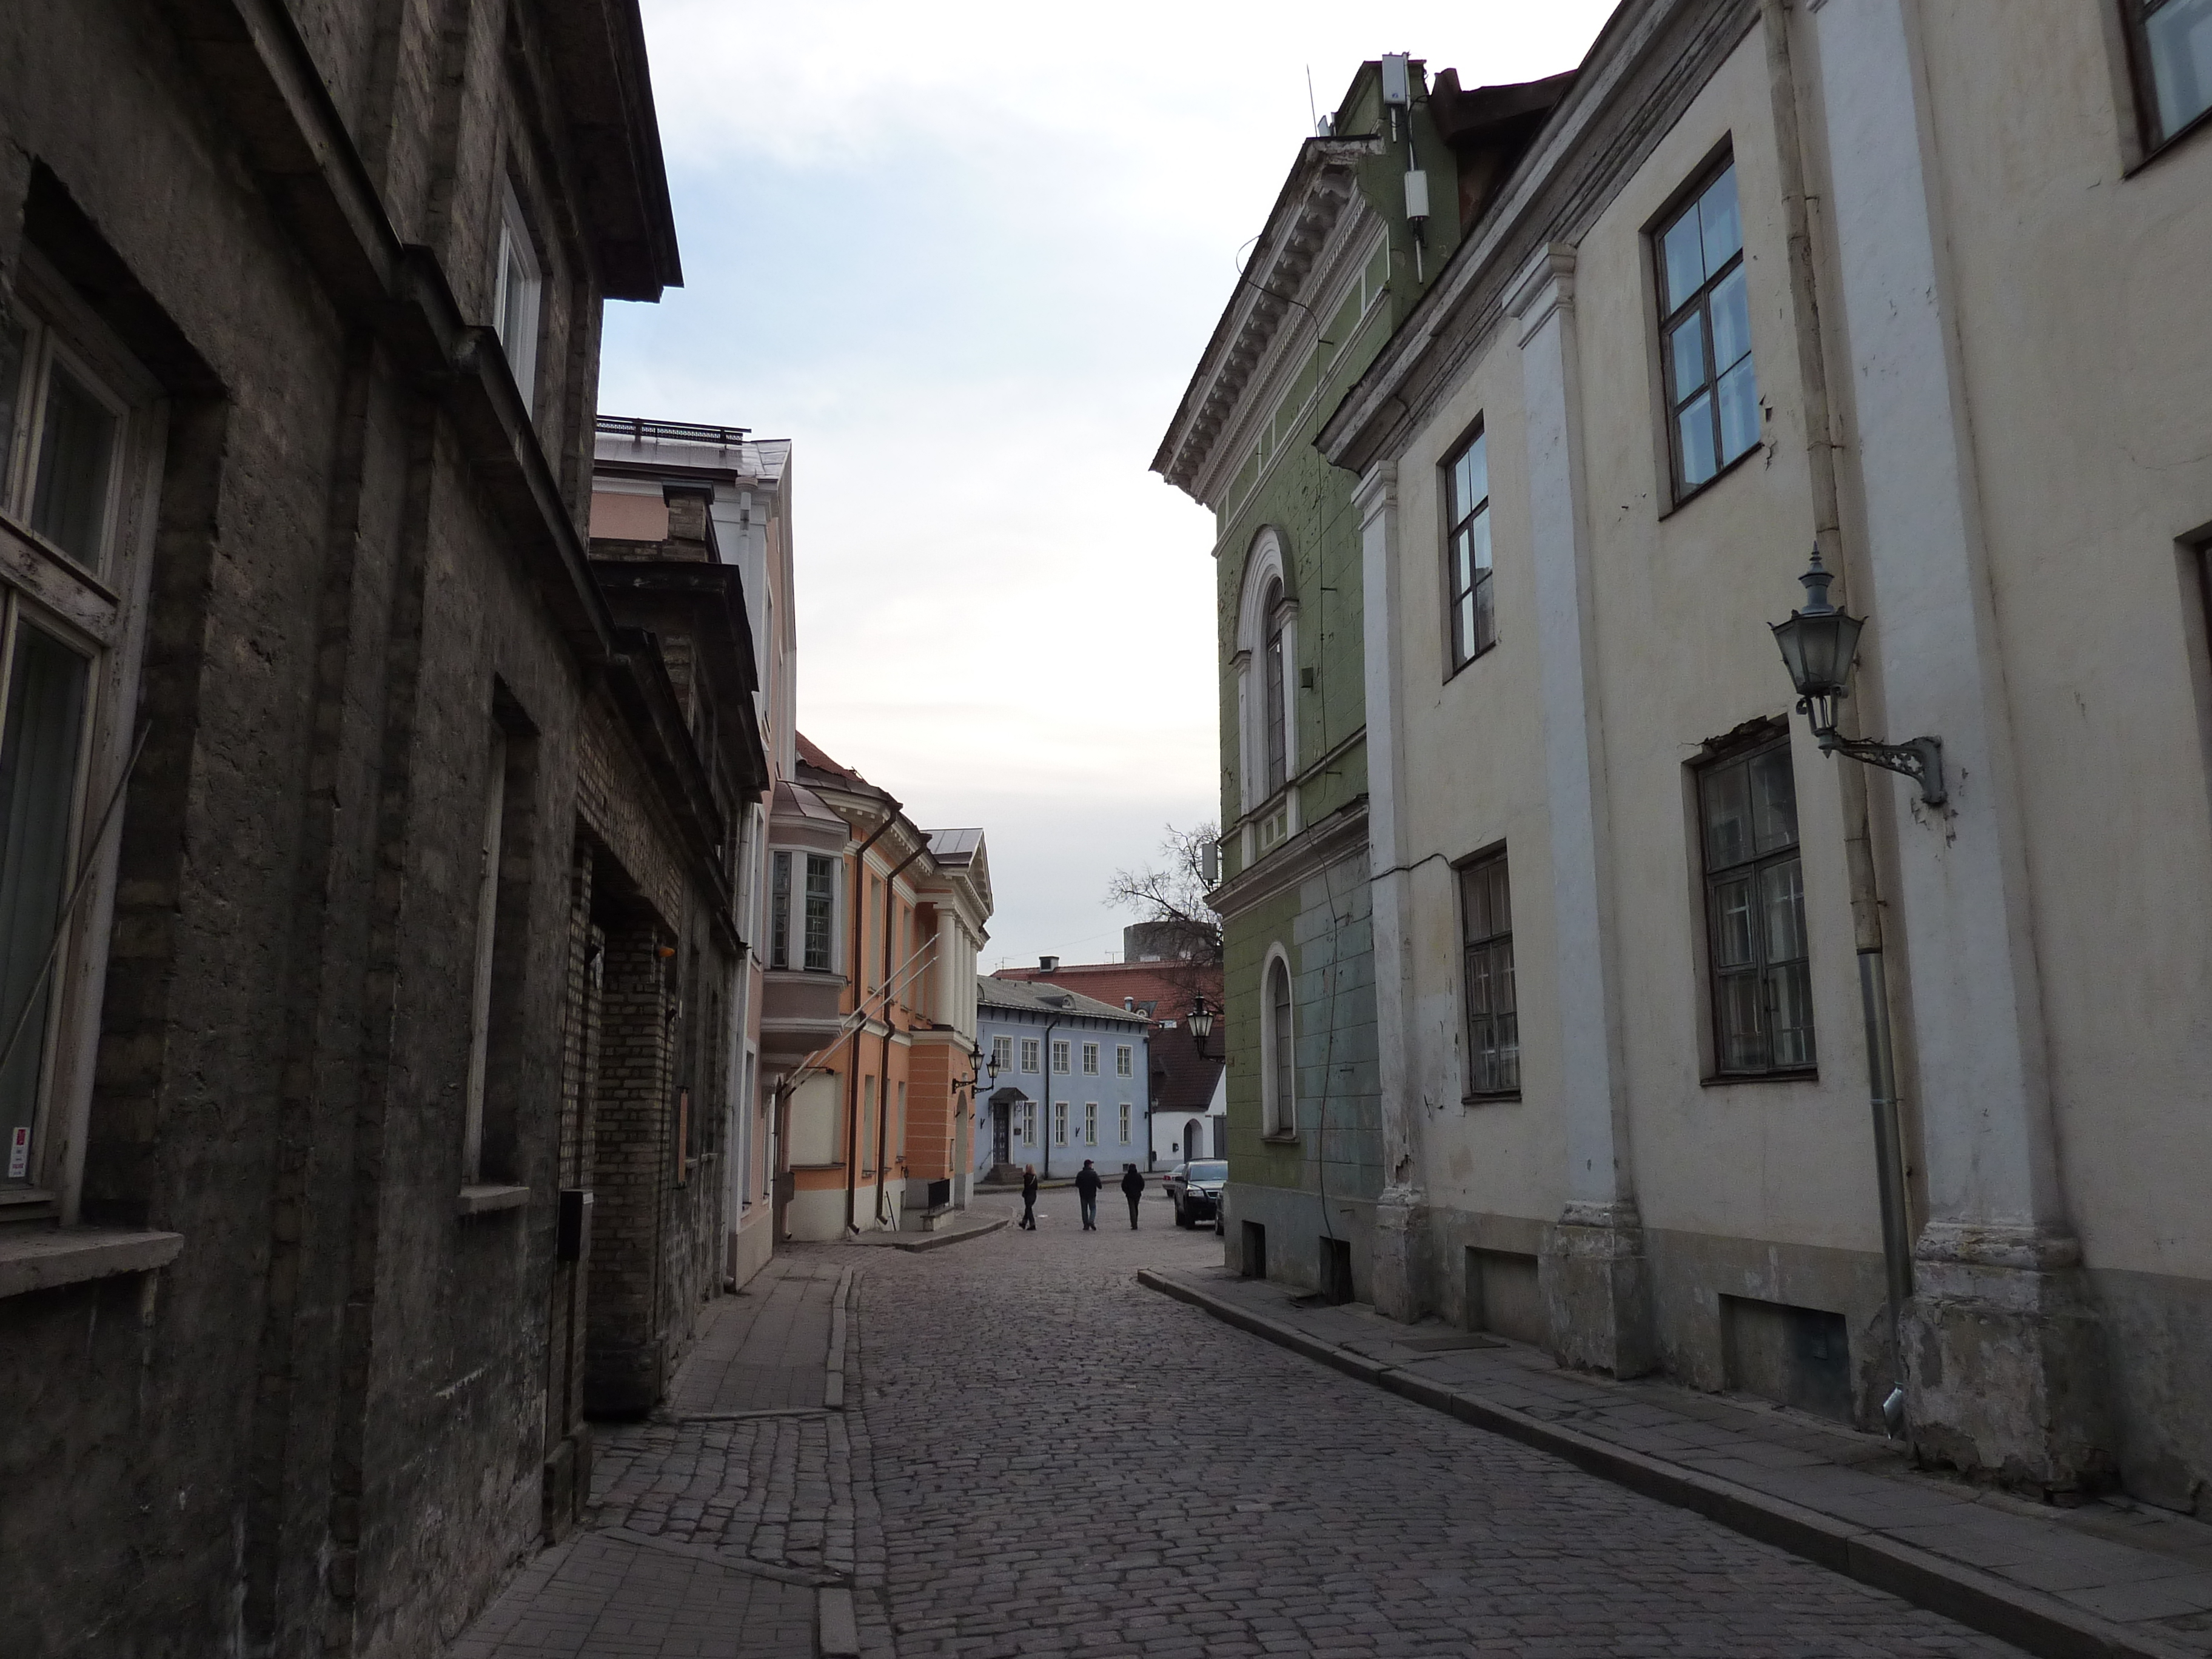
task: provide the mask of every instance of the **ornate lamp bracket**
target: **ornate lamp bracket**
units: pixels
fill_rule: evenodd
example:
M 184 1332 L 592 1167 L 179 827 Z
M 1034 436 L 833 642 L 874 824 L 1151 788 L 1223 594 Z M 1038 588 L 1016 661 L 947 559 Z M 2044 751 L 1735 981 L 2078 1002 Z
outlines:
M 1941 739 L 1932 737 L 1919 737 L 1900 745 L 1845 738 L 1838 734 L 1832 725 L 1818 725 L 1810 698 L 1799 700 L 1797 710 L 1814 721 L 1814 733 L 1823 754 L 1834 754 L 1903 775 L 1919 783 L 1923 801 L 1929 806 L 1942 806 L 1947 799 Z

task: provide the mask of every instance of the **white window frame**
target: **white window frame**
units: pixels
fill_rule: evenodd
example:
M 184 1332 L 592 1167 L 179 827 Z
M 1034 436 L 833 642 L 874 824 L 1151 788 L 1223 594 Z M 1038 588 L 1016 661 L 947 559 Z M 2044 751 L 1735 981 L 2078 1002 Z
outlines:
M 1013 1038 L 1007 1035 L 994 1035 L 992 1038 L 992 1060 L 1000 1075 L 1006 1075 L 1012 1073 L 1015 1053 Z
M 0 447 L 9 465 L 0 489 L 0 733 L 4 733 L 19 627 L 28 622 L 88 659 L 86 690 L 64 856 L 64 892 L 81 881 L 46 978 L 48 1006 L 43 1029 L 27 1029 L 20 1040 L 40 1049 L 40 1079 L 19 1179 L 0 1160 L 0 1218 L 76 1220 L 115 890 L 122 777 L 131 757 L 167 411 L 159 386 L 33 246 L 21 249 L 13 295 L 0 294 L 0 307 L 24 332 L 21 373 Z M 89 562 L 64 550 L 30 528 L 48 380 L 56 361 L 118 421 L 103 501 L 98 551 Z M 86 844 L 106 817 L 106 832 L 96 848 Z M 21 1010 L 0 1009 L 10 1024 Z
M 1133 1076 L 1133 1046 L 1129 1044 L 1117 1045 L 1116 1060 L 1116 1075 L 1126 1078 Z
M 1093 1147 L 1098 1146 L 1097 1133 L 1098 1103 L 1092 1102 L 1085 1103 L 1084 1119 L 1084 1146 Z
M 1051 1059 L 1053 1075 L 1071 1075 L 1072 1053 L 1071 1040 L 1055 1039 L 1051 1043 Z
M 1100 1074 L 1100 1043 L 1088 1041 L 1082 1045 L 1082 1069 L 1085 1075 L 1096 1076 Z
M 1069 1144 L 1068 1103 L 1065 1101 L 1054 1101 L 1053 1107 L 1053 1121 L 1055 1146 L 1065 1146 Z
M 1037 1143 L 1036 1102 L 1032 1101 L 1022 1102 L 1023 1111 L 1022 1145 L 1033 1148 Z
M 1263 961 L 1261 987 L 1261 1073 L 1263 1133 L 1270 1138 L 1288 1139 L 1297 1134 L 1296 977 L 1285 947 L 1279 942 L 1270 945 Z M 1279 1033 L 1272 981 L 1279 963 L 1285 976 L 1289 993 L 1285 1000 L 1291 1026 L 1289 1033 Z M 1277 1042 L 1285 1036 L 1291 1046 L 1289 1099 L 1282 1099 L 1278 1080 Z
M 502 180 L 494 290 L 493 325 L 507 356 L 511 374 L 526 409 L 534 415 L 535 379 L 541 321 L 544 267 L 511 179 Z
M 1042 1063 L 1042 1048 L 1041 1038 L 1025 1037 L 1021 1040 L 1021 1073 L 1024 1074 L 1039 1074 Z
M 1126 1146 L 1131 1143 L 1132 1107 L 1131 1103 L 1124 1102 L 1119 1106 L 1119 1135 L 1120 1144 Z
M 1297 612 L 1281 538 L 1273 526 L 1263 526 L 1255 535 L 1247 556 L 1233 664 L 1237 683 L 1238 748 L 1239 816 L 1243 826 L 1243 856 L 1247 865 L 1258 854 L 1256 816 L 1276 798 L 1267 787 L 1267 739 L 1263 655 L 1272 624 L 1280 623 L 1285 669 L 1285 796 L 1290 818 L 1284 838 L 1296 835 L 1301 827 L 1297 783 L 1301 770 L 1296 697 L 1298 688 Z M 1264 599 L 1274 582 L 1280 582 L 1283 597 L 1270 614 Z

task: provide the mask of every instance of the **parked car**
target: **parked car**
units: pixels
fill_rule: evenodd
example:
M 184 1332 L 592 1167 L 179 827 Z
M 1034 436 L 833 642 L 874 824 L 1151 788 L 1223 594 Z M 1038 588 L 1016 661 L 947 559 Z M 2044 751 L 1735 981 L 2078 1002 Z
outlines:
M 1181 1227 L 1190 1228 L 1205 1220 L 1218 1220 L 1221 1192 L 1227 1180 L 1228 1166 L 1225 1159 L 1195 1160 L 1176 1165 L 1164 1176 L 1163 1184 L 1174 1204 L 1176 1224 Z

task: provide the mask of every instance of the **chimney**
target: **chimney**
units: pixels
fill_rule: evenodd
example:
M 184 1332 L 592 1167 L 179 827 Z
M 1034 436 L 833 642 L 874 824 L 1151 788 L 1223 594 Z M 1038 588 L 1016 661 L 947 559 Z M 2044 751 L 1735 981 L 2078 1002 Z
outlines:
M 1135 1006 L 1135 1001 L 1133 996 L 1125 996 L 1124 1002 L 1125 1012 L 1134 1012 Z
M 1057 971 L 1060 964 L 1060 957 L 1056 956 L 1040 956 L 1038 962 L 1040 970 L 1045 972 Z

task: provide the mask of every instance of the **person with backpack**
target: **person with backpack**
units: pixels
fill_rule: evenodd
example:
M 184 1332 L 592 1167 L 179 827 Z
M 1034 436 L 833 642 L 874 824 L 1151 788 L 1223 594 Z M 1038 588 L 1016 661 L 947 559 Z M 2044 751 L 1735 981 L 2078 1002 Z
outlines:
M 1079 1194 L 1084 1231 L 1096 1231 L 1097 1196 L 1103 1183 L 1091 1160 L 1086 1158 L 1074 1182 Z
M 1120 1186 L 1128 1202 L 1131 1230 L 1138 1229 L 1139 1205 L 1145 1190 L 1145 1179 L 1133 1163 L 1127 1163 Z

